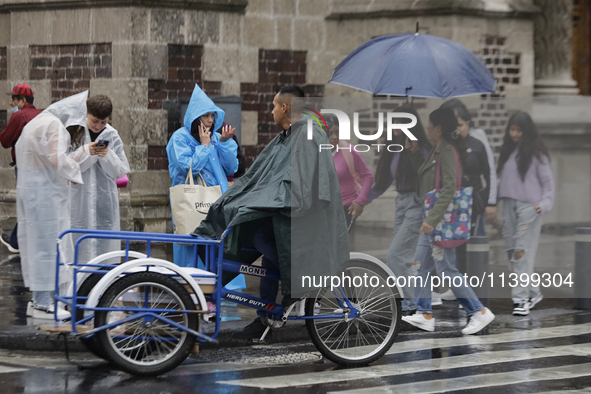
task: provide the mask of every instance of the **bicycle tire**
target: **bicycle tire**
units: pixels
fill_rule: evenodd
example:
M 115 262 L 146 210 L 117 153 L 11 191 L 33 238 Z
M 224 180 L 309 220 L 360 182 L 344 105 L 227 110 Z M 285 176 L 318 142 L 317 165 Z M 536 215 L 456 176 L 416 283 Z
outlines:
M 377 360 L 385 354 L 391 347 L 399 331 L 401 322 L 401 301 L 397 288 L 387 286 L 388 273 L 373 262 L 365 260 L 351 260 L 345 274 L 351 277 L 355 275 L 361 276 L 365 273 L 380 278 L 377 286 L 366 289 L 365 293 L 350 288 L 345 290 L 353 304 L 357 304 L 361 312 L 360 317 L 348 319 L 306 319 L 306 326 L 312 341 L 315 346 L 326 359 L 343 366 L 364 366 Z M 341 304 L 326 296 L 331 289 L 321 288 L 306 300 L 305 311 L 307 316 L 342 313 Z M 334 338 L 330 338 L 333 334 L 338 335 Z

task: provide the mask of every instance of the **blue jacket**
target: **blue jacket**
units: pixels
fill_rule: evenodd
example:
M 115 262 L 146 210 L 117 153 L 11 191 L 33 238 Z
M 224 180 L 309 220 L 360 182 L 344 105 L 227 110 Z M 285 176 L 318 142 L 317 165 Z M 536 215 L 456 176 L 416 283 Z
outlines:
M 169 164 L 169 171 L 173 186 L 185 183 L 186 178 L 192 159 L 192 170 L 195 184 L 197 181 L 197 175 L 201 174 L 207 186 L 220 185 L 223 193 L 229 188 L 226 176 L 234 173 L 238 170 L 237 149 L 237 144 L 232 138 L 221 144 L 220 140 L 221 134 L 216 132 L 222 125 L 225 113 L 218 107 L 207 96 L 196 83 L 184 120 L 184 126 L 174 132 L 166 148 Z M 211 138 L 209 147 L 200 144 L 191 134 L 190 129 L 194 120 L 209 112 L 214 112 L 214 128 Z

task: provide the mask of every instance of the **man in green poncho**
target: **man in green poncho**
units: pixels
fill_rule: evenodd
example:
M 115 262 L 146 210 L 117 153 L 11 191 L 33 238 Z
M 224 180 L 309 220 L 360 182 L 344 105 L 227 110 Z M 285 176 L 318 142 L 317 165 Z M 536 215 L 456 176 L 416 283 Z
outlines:
M 339 275 L 344 269 L 349 258 L 348 236 L 338 180 L 331 153 L 328 149 L 319 150 L 320 144 L 329 144 L 326 134 L 317 124 L 313 124 L 312 139 L 308 140 L 308 116 L 302 114 L 301 109 L 291 107 L 291 98 L 304 98 L 303 90 L 294 86 L 287 86 L 280 89 L 274 99 L 273 117 L 275 122 L 284 129 L 261 153 L 245 175 L 237 180 L 233 186 L 211 207 L 206 218 L 193 234 L 205 237 L 219 237 L 227 227 L 233 227 L 226 240 L 226 257 L 235 261 L 241 247 L 253 247 L 263 254 L 262 267 L 280 270 L 283 296 L 282 306 L 288 307 L 311 289 L 303 287 L 301 275 L 312 276 Z M 250 338 L 260 337 L 265 330 L 267 317 L 265 311 L 258 311 L 258 318 L 235 337 Z M 262 278 L 260 284 L 261 298 L 270 302 L 275 302 L 279 283 Z

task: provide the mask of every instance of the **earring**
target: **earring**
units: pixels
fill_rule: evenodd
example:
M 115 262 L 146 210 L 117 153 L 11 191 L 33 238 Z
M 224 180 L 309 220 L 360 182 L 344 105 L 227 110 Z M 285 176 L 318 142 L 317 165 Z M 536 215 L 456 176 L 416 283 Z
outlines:
M 452 139 L 457 139 L 460 135 L 459 131 L 457 129 L 451 133 Z

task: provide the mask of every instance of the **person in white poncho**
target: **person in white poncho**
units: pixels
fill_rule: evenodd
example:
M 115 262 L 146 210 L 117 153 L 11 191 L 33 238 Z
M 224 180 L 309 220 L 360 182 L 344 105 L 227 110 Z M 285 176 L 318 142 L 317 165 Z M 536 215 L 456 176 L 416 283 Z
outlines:
M 17 182 L 17 200 L 18 236 L 21 253 L 21 264 L 24 283 L 33 293 L 33 300 L 28 304 L 27 315 L 37 318 L 53 318 L 53 306 L 52 296 L 55 289 L 56 257 L 56 240 L 60 233 L 70 228 L 70 188 L 73 183 L 81 184 L 83 180 L 79 164 L 91 156 L 101 153 L 94 143 L 82 145 L 86 121 L 86 102 L 88 95 L 87 91 L 69 97 L 53 104 L 30 122 L 24 129 L 16 145 L 16 155 L 19 165 L 19 176 Z M 58 309 L 58 319 L 69 318 L 69 312 Z
M 123 148 L 123 143 L 116 129 L 107 123 L 112 113 L 113 106 L 110 99 L 104 95 L 97 95 L 88 99 L 86 103 L 87 112 L 85 123 L 87 127 L 84 133 L 84 144 L 98 141 L 99 147 L 106 144 L 99 155 L 92 155 L 79 164 L 82 172 L 83 184 L 73 185 L 72 190 L 71 228 L 120 231 L 119 197 L 116 183 L 116 179 L 121 178 L 131 170 Z M 79 245 L 78 262 L 85 263 L 104 253 L 122 249 L 120 240 L 98 239 L 85 239 Z M 112 260 L 101 263 L 113 263 L 117 261 Z M 80 237 L 75 235 L 74 240 Z

